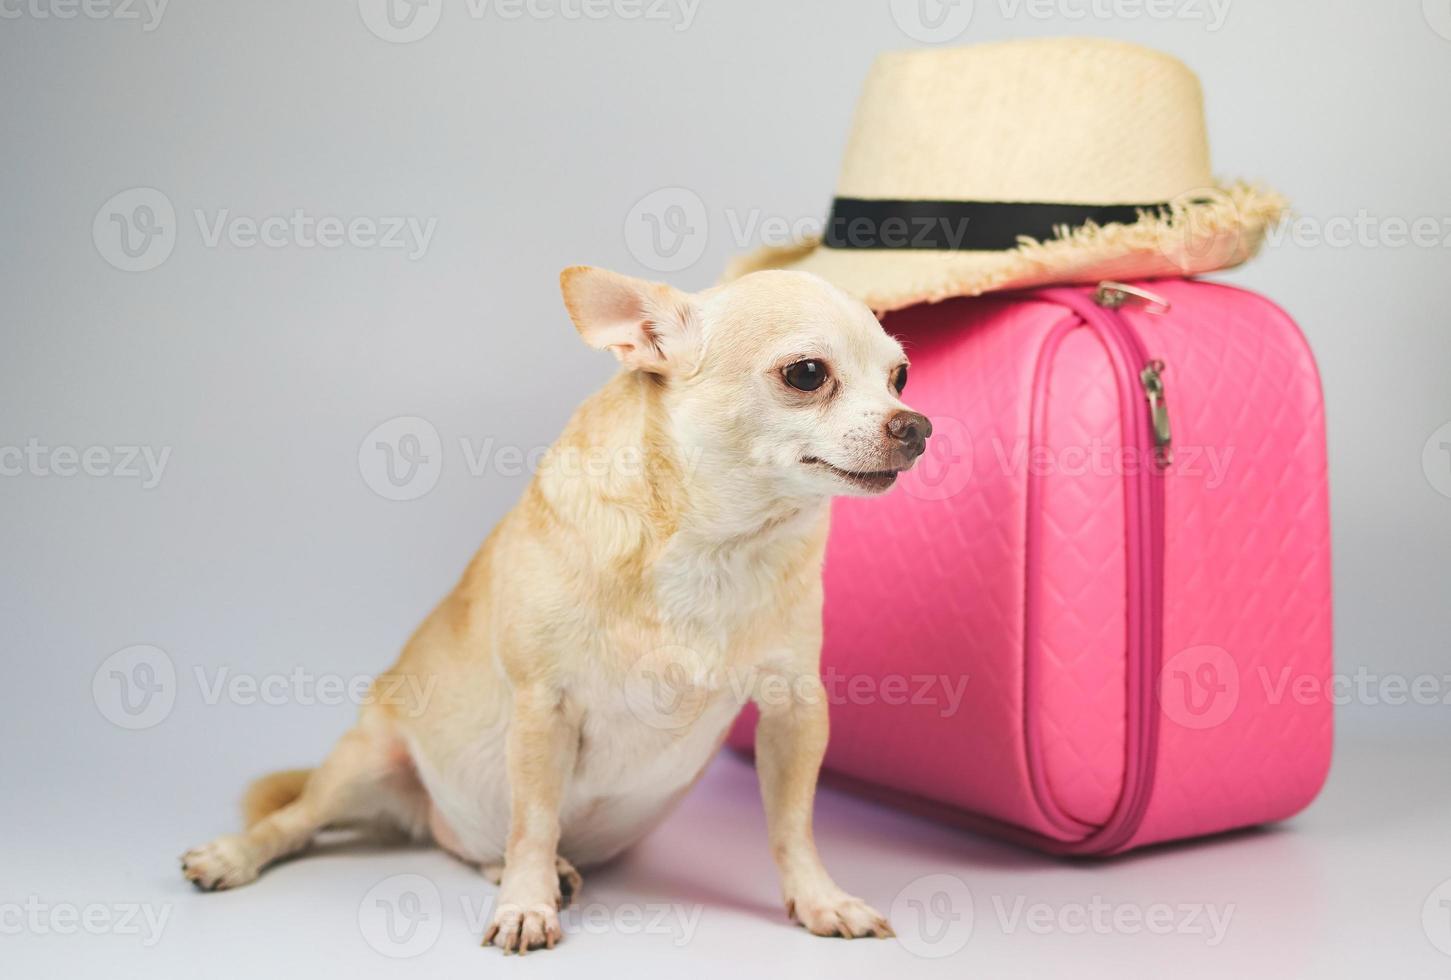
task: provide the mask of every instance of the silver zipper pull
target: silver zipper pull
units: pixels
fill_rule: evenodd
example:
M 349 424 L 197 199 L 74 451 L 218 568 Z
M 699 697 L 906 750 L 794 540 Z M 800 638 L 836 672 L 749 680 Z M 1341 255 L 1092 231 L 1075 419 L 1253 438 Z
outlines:
M 1145 312 L 1152 314 L 1164 314 L 1170 309 L 1170 301 L 1155 293 L 1129 284 L 1106 280 L 1099 283 L 1093 295 L 1094 302 L 1107 309 L 1119 309 L 1130 300 L 1143 303 Z
M 1150 360 L 1139 375 L 1148 400 L 1153 431 L 1155 464 L 1161 469 L 1166 468 L 1172 463 L 1172 435 L 1162 376 L 1166 366 L 1162 360 Z

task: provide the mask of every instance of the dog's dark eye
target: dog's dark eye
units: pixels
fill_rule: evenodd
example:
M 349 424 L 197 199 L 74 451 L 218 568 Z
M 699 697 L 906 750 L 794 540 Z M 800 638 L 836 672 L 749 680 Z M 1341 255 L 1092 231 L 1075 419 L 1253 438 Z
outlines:
M 783 371 L 785 381 L 792 387 L 799 390 L 808 392 L 817 390 L 824 384 L 828 376 L 827 368 L 824 362 L 813 360 L 803 360 L 787 366 Z
M 908 366 L 904 364 L 899 367 L 894 373 L 891 383 L 895 390 L 900 395 L 903 391 L 907 383 L 908 375 Z

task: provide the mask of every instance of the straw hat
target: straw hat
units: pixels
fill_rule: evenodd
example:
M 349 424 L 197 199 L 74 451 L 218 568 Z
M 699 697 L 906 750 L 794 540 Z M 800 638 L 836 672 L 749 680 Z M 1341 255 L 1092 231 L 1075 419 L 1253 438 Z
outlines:
M 1041 284 L 1188 275 L 1234 266 L 1251 257 L 1287 205 L 1278 194 L 1242 183 L 1217 183 L 1211 174 L 1200 85 L 1195 75 L 1176 58 L 1135 45 L 1095 38 L 1025 40 L 957 48 L 887 53 L 875 61 L 858 104 L 833 207 L 822 236 L 783 247 L 768 247 L 730 263 L 727 280 L 761 269 L 784 268 L 815 272 L 881 311 L 958 296 Z

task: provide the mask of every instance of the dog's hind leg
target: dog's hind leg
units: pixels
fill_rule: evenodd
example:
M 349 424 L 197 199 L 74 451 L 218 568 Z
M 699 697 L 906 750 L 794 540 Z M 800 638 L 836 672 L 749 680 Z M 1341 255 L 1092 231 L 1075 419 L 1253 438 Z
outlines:
M 225 835 L 186 853 L 182 859 L 182 873 L 200 889 L 211 891 L 236 887 L 253 881 L 267 865 L 304 849 L 319 831 L 331 826 L 378 824 L 395 828 L 414 838 L 427 837 L 428 798 L 413 769 L 407 753 L 386 718 L 366 712 L 359 725 L 344 735 L 321 766 L 313 771 L 282 773 L 262 779 L 249 792 L 244 806 L 249 824 L 243 833 Z

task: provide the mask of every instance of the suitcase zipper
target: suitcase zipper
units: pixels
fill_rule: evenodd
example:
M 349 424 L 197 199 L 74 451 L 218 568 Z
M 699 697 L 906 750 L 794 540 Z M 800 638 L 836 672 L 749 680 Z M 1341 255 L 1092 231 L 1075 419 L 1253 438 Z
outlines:
M 1129 664 L 1137 725 L 1128 735 L 1136 749 L 1134 783 L 1121 821 L 1109 821 L 1091 850 L 1108 854 L 1129 843 L 1139 829 L 1151 798 L 1158 737 L 1157 690 L 1162 653 L 1163 524 L 1164 490 L 1161 475 L 1168 462 L 1171 442 L 1162 382 L 1163 362 L 1151 359 L 1137 331 L 1117 311 L 1127 302 L 1141 303 L 1146 314 L 1167 313 L 1169 302 L 1150 291 L 1109 281 L 1098 288 L 1125 297 L 1112 306 L 1099 303 L 1098 318 L 1118 336 L 1133 364 L 1143 365 L 1139 377 L 1149 403 L 1148 425 L 1144 427 L 1142 414 L 1133 424 L 1141 449 L 1151 449 L 1158 464 L 1153 472 L 1142 466 L 1126 480 L 1136 483 L 1139 522 L 1138 575 L 1140 640 L 1137 659 Z M 1150 389 L 1150 378 L 1155 379 L 1157 395 Z
M 1131 300 L 1144 304 L 1145 312 L 1159 314 L 1167 312 L 1171 305 L 1168 300 L 1148 290 L 1129 284 L 1108 280 L 1099 283 L 1093 294 L 1094 302 L 1107 309 L 1117 310 Z
M 1163 382 L 1164 362 L 1153 358 L 1146 363 L 1139 376 L 1148 401 L 1154 437 L 1154 460 L 1159 469 L 1165 468 L 1172 463 L 1172 435 Z M 1093 294 L 1094 302 L 1105 309 L 1118 310 L 1128 303 L 1141 303 L 1145 312 L 1151 314 L 1166 314 L 1171 306 L 1169 301 L 1156 293 L 1130 284 L 1107 280 L 1099 283 Z
M 1162 643 L 1164 470 L 1172 461 L 1172 439 L 1164 390 L 1164 363 L 1150 357 L 1136 329 L 1116 311 L 1127 303 L 1141 304 L 1146 313 L 1163 313 L 1170 307 L 1166 299 L 1136 286 L 1106 281 L 1090 294 L 1080 289 L 1060 288 L 1041 290 L 1038 296 L 1069 308 L 1103 340 L 1120 381 L 1125 440 L 1156 461 L 1153 467 L 1138 466 L 1124 475 L 1126 519 L 1126 584 L 1129 590 L 1129 621 L 1125 732 L 1128 751 L 1120 799 L 1104 825 L 1088 828 L 1081 839 L 1045 841 L 1053 849 L 1076 854 L 1109 854 L 1130 843 L 1140 827 L 1151 798 L 1158 739 L 1157 689 Z M 1039 771 L 1033 779 L 1041 805 L 1048 790 Z M 1034 769 L 1036 749 L 1030 746 L 1029 771 Z M 1049 821 L 1062 824 L 1061 818 L 1045 808 Z M 1130 390 L 1141 390 L 1143 401 L 1128 397 Z M 1129 408 L 1136 401 L 1148 409 L 1135 412 Z
M 1157 359 L 1149 361 L 1140 373 L 1140 380 L 1148 399 L 1154 439 L 1154 457 L 1157 468 L 1166 469 L 1172 462 L 1172 435 L 1162 376 L 1165 369 L 1164 361 Z

